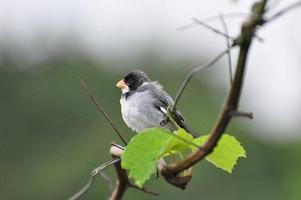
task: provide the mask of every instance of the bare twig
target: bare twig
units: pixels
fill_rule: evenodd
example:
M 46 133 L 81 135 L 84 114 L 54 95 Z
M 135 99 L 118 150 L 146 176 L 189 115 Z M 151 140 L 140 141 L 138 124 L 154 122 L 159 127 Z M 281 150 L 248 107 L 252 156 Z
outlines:
M 174 111 L 179 100 L 184 90 L 194 74 L 195 74 L 199 71 L 206 68 L 211 66 L 215 63 L 231 49 L 227 49 L 223 51 L 217 56 L 212 60 L 209 62 L 201 66 L 195 68 L 190 71 L 183 82 L 176 96 L 174 105 L 173 110 Z
M 300 5 L 301 7 L 301 1 L 298 1 L 294 3 L 281 10 L 269 18 L 270 19 L 265 20 L 265 24 L 267 22 L 270 22 L 276 19 L 289 11 L 290 11 L 299 7 Z
M 222 15 L 226 18 L 233 18 L 242 17 L 246 17 L 250 15 L 250 13 L 225 13 Z M 197 26 L 199 25 L 194 22 L 193 23 L 187 24 L 183 26 L 177 28 L 178 31 L 184 31 L 190 28 L 192 28 Z M 219 18 L 219 16 L 217 15 L 213 15 L 215 16 L 211 16 L 201 19 L 201 21 L 206 22 L 215 21 L 213 20 L 218 20 Z
M 228 63 L 229 71 L 230 83 L 231 87 L 233 82 L 232 71 L 232 62 L 231 53 L 230 51 L 227 53 L 228 57 Z M 228 34 L 229 36 L 229 32 L 227 26 L 227 25 L 224 19 L 223 14 L 220 15 L 221 22 L 223 26 L 224 30 L 227 36 Z M 231 45 L 230 44 L 229 38 L 227 37 L 225 37 L 226 41 L 227 48 L 230 49 Z
M 125 139 L 123 138 L 121 134 L 116 127 L 112 121 L 104 110 L 97 101 L 95 97 L 94 97 L 92 93 L 86 85 L 83 80 L 80 79 L 80 83 L 83 88 L 87 93 L 97 107 L 99 112 L 104 116 L 107 121 L 111 126 L 116 133 L 117 133 L 119 137 L 122 141 L 125 144 L 123 145 L 127 145 L 127 143 Z
M 200 20 L 196 18 L 191 19 L 193 20 L 196 25 L 201 25 L 218 34 L 228 38 L 229 39 L 231 39 L 233 41 L 235 38 L 225 33 L 224 33 L 221 31 L 207 24 L 201 20 Z M 263 42 L 263 38 L 262 38 L 259 36 L 255 34 L 256 35 L 254 35 L 257 40 L 261 42 Z M 187 29 L 189 27 L 182 27 L 182 29 L 177 29 L 180 30 L 182 31 Z
M 253 14 L 242 24 L 241 33 L 239 37 L 239 44 L 240 48 L 234 80 L 229 94 L 227 100 L 218 117 L 216 123 L 211 132 L 210 136 L 203 146 L 193 153 L 184 159 L 176 163 L 171 164 L 162 169 L 162 175 L 168 178 L 177 176 L 181 172 L 193 166 L 193 165 L 201 160 L 213 150 L 220 138 L 225 131 L 229 123 L 232 118 L 232 113 L 237 110 L 241 92 L 243 83 L 247 57 L 254 33 L 258 25 L 261 25 L 266 6 L 267 0 L 261 0 L 263 1 L 255 3 L 256 7 L 252 10 Z
M 249 112 L 234 111 L 233 113 L 232 111 L 232 114 L 233 116 L 244 117 L 251 119 L 253 119 L 253 113 Z
M 196 23 L 205 27 L 209 29 L 210 30 L 211 30 L 216 33 L 225 37 L 228 39 L 234 40 L 235 38 L 231 36 L 227 35 L 229 34 L 224 33 L 221 31 L 208 25 L 202 21 L 198 19 L 194 18 L 192 20 Z
M 146 193 L 156 196 L 160 195 L 159 194 L 155 192 L 151 191 L 146 188 L 143 187 L 141 188 L 135 185 L 131 184 L 130 183 L 129 187 L 139 190 L 140 190 Z
M 111 193 L 112 193 L 114 188 L 113 187 L 112 181 L 111 178 L 102 171 L 99 172 L 100 175 L 107 184 L 108 189 L 110 192 Z
M 69 200 L 76 200 L 78 199 L 88 192 L 88 191 L 92 186 L 94 182 L 95 177 L 103 170 L 109 166 L 121 160 L 119 159 L 121 158 L 114 158 L 99 166 L 93 170 L 91 171 L 89 180 L 88 181 L 86 185 L 81 188 L 81 189 L 68 199 Z

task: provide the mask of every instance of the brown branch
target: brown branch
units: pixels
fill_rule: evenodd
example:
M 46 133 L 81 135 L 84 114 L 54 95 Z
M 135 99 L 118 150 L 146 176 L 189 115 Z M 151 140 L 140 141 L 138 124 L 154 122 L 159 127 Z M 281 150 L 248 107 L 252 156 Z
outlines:
M 127 172 L 121 166 L 121 162 L 120 157 L 124 150 L 120 145 L 116 145 L 113 141 L 111 145 L 110 153 L 113 159 L 119 159 L 118 162 L 116 162 L 114 163 L 115 171 L 117 175 L 116 184 L 115 182 L 115 187 L 109 198 L 109 200 L 121 200 L 125 193 L 128 188 L 132 188 L 137 189 L 143 192 L 148 194 L 157 196 L 158 194 L 148 189 L 143 187 L 141 188 L 133 184 L 129 181 Z
M 122 199 L 123 196 L 126 190 L 128 189 L 129 185 L 129 181 L 127 173 L 124 169 L 122 169 L 120 160 L 114 164 L 114 165 L 117 176 L 117 181 L 116 179 L 115 187 L 109 199 L 110 200 L 118 200 Z M 112 155 L 112 159 L 117 158 L 119 157 Z
M 257 26 L 262 24 L 263 16 L 266 6 L 267 0 L 263 0 L 263 1 L 255 3 L 252 10 L 252 15 L 243 23 L 240 36 L 234 42 L 240 46 L 239 57 L 236 66 L 236 70 L 232 87 L 229 94 L 225 104 L 210 134 L 209 138 L 203 146 L 189 156 L 182 160 L 176 163 L 167 166 L 162 169 L 162 175 L 166 178 L 175 177 L 181 172 L 191 167 L 195 164 L 203 159 L 206 155 L 210 154 L 216 145 L 222 135 L 225 131 L 232 117 L 232 113 L 237 110 L 243 83 L 246 64 L 247 59 L 250 46 L 252 42 L 252 39 L 256 30 Z

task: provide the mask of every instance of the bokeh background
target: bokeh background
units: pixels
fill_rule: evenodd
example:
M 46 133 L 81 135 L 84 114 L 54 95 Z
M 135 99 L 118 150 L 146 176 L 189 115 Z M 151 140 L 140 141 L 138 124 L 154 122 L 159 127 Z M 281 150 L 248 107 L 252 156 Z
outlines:
M 1 0 L 0 5 L 0 200 L 25 199 L 66 199 L 86 183 L 90 172 L 95 167 L 110 159 L 108 152 L 112 141 L 121 142 L 80 86 L 78 78 L 83 79 L 123 134 L 128 140 L 134 134 L 126 127 L 121 118 L 119 101 L 120 92 L 114 85 L 128 70 L 138 68 L 143 70 L 154 80 L 159 80 L 173 97 L 189 69 L 209 61 L 226 47 L 225 39 L 202 27 L 192 24 L 191 18 L 196 17 L 200 19 L 221 13 L 239 13 L 236 17 L 226 18 L 231 35 L 238 35 L 239 26 L 254 1 L 201 1 L 191 0 L 187 1 L 103 0 L 63 0 L 42 1 L 34 0 L 21 1 L 15 0 Z M 164 182 L 161 178 L 149 181 L 146 186 L 161 194 L 157 198 L 135 190 L 128 190 L 124 199 L 274 199 L 301 199 L 301 142 L 300 138 L 301 96 L 300 66 L 301 62 L 301 28 L 298 20 L 301 16 L 301 10 L 295 10 L 278 20 L 260 29 L 258 34 L 264 38 L 264 42 L 255 41 L 250 52 L 247 75 L 241 101 L 241 110 L 254 112 L 255 119 L 251 120 L 237 118 L 233 120 L 227 132 L 239 139 L 247 151 L 247 159 L 241 159 L 231 175 L 214 167 L 205 161 L 200 163 L 194 167 L 192 181 L 185 191 L 177 189 Z M 203 133 L 209 133 L 229 88 L 229 79 L 226 57 L 215 65 L 201 72 L 192 80 L 180 102 L 179 107 L 190 125 Z M 101 178 L 97 178 L 95 185 L 83 199 L 105 199 L 108 194 L 106 187 Z M 271 0 L 269 4 L 269 16 L 294 1 L 285 1 Z M 222 30 L 221 21 L 212 19 L 209 24 Z M 114 179 L 113 169 L 107 169 L 106 173 Z M 232 55 L 234 64 L 238 52 L 234 50 Z M 190 27 L 182 31 L 176 29 L 186 25 Z

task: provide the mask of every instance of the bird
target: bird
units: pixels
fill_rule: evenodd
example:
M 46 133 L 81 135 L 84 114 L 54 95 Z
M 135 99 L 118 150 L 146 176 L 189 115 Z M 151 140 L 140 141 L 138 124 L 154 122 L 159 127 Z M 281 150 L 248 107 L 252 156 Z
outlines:
M 158 127 L 162 127 L 172 131 L 176 130 L 178 128 L 170 121 L 166 121 L 167 111 L 168 107 L 174 105 L 174 102 L 170 95 L 169 95 L 157 81 L 151 81 L 147 75 L 143 71 L 135 69 L 129 72 L 115 85 L 121 89 L 122 94 L 120 100 L 122 117 L 126 125 L 134 131 L 139 133 L 148 128 Z M 176 110 L 174 113 L 174 119 L 178 126 L 182 128 L 192 135 L 194 138 L 200 136 L 190 128 L 184 123 L 184 119 L 179 111 Z

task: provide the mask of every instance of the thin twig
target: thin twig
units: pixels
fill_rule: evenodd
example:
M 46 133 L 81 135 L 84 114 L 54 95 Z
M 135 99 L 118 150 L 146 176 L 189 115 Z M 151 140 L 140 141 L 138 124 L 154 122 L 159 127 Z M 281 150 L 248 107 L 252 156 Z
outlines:
M 99 166 L 93 170 L 91 171 L 89 180 L 88 181 L 86 185 L 84 185 L 81 189 L 68 199 L 69 200 L 76 200 L 78 199 L 88 192 L 88 191 L 92 186 L 94 182 L 95 177 L 103 170 L 109 166 L 121 160 L 119 159 L 121 158 L 116 158 L 112 159 Z
M 230 49 L 227 49 L 223 51 L 217 56 L 209 62 L 201 66 L 195 68 L 190 71 L 183 82 L 182 83 L 180 88 L 176 96 L 174 105 L 173 110 L 175 110 L 177 104 L 184 90 L 194 74 L 198 73 L 197 72 L 210 66 L 217 62 L 220 58 L 226 54 Z
M 151 195 L 158 196 L 159 194 L 155 192 L 149 190 L 149 189 L 142 187 L 141 188 L 133 184 L 130 184 L 129 187 L 142 191 Z
M 270 22 L 276 19 L 289 11 L 290 11 L 301 6 L 301 1 L 298 1 L 294 3 L 281 10 L 269 18 L 270 19 L 265 20 L 265 24 L 267 22 Z
M 232 42 L 235 38 L 225 33 L 224 33 L 221 31 L 207 24 L 202 20 L 201 20 L 194 18 L 193 17 L 194 24 L 199 25 L 201 25 L 218 34 L 228 38 L 232 40 Z M 255 34 L 254 33 L 254 37 L 259 41 L 262 42 L 265 40 L 259 36 Z M 178 30 L 182 31 L 187 29 L 191 27 L 192 26 L 183 26 L 185 27 L 180 27 L 181 29 L 178 28 Z
M 107 184 L 108 189 L 110 192 L 111 193 L 112 193 L 114 188 L 113 189 L 112 179 L 102 171 L 99 171 L 99 173 L 100 175 Z
M 229 71 L 230 83 L 231 87 L 233 82 L 232 69 L 232 62 L 231 53 L 230 51 L 227 53 L 228 57 L 228 63 Z M 224 30 L 227 36 L 228 34 L 229 36 L 229 33 L 227 25 L 224 19 L 223 14 L 220 15 L 221 22 L 223 26 Z M 226 41 L 227 48 L 230 49 L 231 45 L 230 44 L 229 38 L 227 37 L 225 37 Z
M 232 111 L 232 114 L 233 116 L 244 117 L 251 119 L 253 119 L 253 113 L 249 112 L 234 111 L 233 113 Z
M 95 97 L 94 97 L 92 93 L 86 85 L 83 80 L 80 79 L 80 83 L 83 88 L 87 93 L 97 107 L 99 112 L 104 116 L 107 121 L 111 126 L 116 133 L 117 133 L 119 137 L 122 141 L 125 144 L 123 145 L 127 145 L 127 143 L 125 139 L 123 138 L 121 134 L 116 127 L 112 121 L 104 110 L 97 101 Z
M 89 180 L 86 185 L 79 190 L 79 191 L 69 198 L 67 199 L 70 200 L 76 200 L 80 198 L 85 194 L 88 192 L 88 191 L 92 186 L 94 182 L 95 176 L 90 176 Z
M 245 17 L 250 15 L 250 13 L 225 13 L 223 14 L 225 18 L 230 18 Z M 184 31 L 190 28 L 192 28 L 198 26 L 198 24 L 194 23 L 189 23 L 191 24 L 187 24 L 183 26 L 177 28 L 176 30 L 180 31 Z M 219 18 L 219 16 L 217 15 L 213 15 L 215 16 L 211 16 L 201 19 L 201 21 L 206 22 L 215 21 L 213 20 L 218 20 Z
M 194 18 L 192 20 L 196 23 L 205 27 L 214 32 L 227 38 L 227 39 L 231 39 L 233 41 L 235 38 L 231 36 L 227 35 L 229 34 L 224 33 L 221 31 L 208 25 L 202 21 L 198 19 Z

